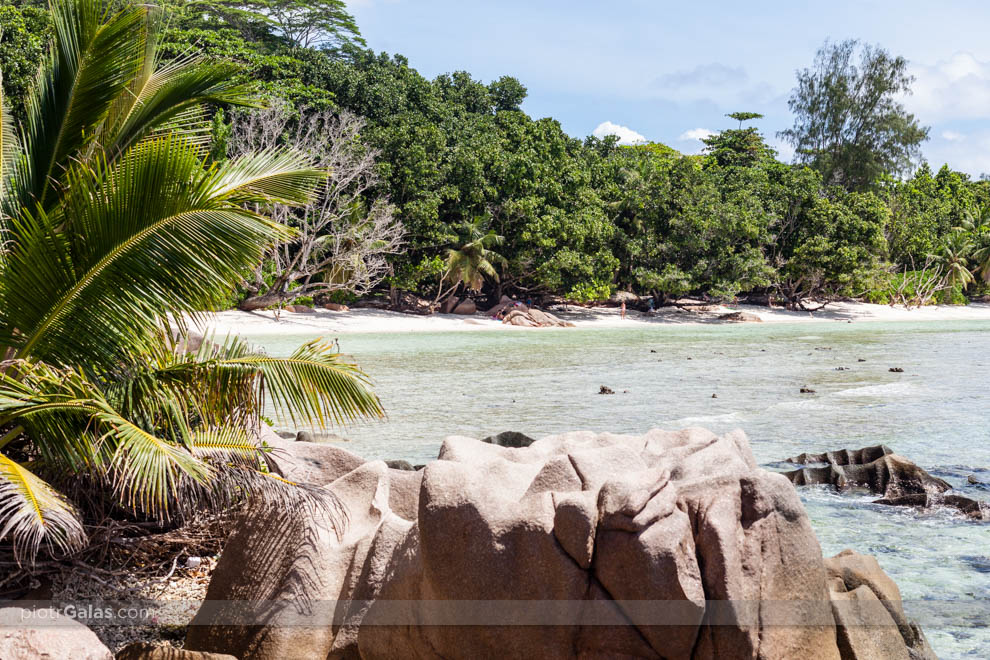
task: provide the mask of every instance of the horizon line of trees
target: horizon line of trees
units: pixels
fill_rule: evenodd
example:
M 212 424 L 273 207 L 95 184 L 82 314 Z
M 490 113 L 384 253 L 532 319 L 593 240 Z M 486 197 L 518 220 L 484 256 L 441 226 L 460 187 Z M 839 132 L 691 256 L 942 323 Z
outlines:
M 582 301 L 604 299 L 617 290 L 633 290 L 666 301 L 690 294 L 723 300 L 745 295 L 797 305 L 807 298 L 855 297 L 880 302 L 964 301 L 966 294 L 984 294 L 990 274 L 990 185 L 944 166 L 937 172 L 917 161 L 928 130 L 897 101 L 913 83 L 903 58 L 855 41 L 826 42 L 809 68 L 800 71 L 789 102 L 795 125 L 778 134 L 796 147 L 795 164 L 782 163 L 752 122 L 757 113 L 732 113 L 738 125 L 707 138 L 702 156 L 686 156 L 660 143 L 620 147 L 615 138 L 575 140 L 552 118 L 533 119 L 519 109 L 528 90 L 509 75 L 484 85 L 462 70 L 426 80 L 400 55 L 377 54 L 365 48 L 357 26 L 340 0 L 302 3 L 276 0 L 252 3 L 162 1 L 169 18 L 161 46 L 165 59 L 182 59 L 191 50 L 239 65 L 242 78 L 257 81 L 285 112 L 283 134 L 265 143 L 296 144 L 299 126 L 346 117 L 360 123 L 360 130 L 328 132 L 321 150 L 343 156 L 334 168 L 361 174 L 329 183 L 323 195 L 337 205 L 282 210 L 274 214 L 301 234 L 272 250 L 244 278 L 242 292 L 231 304 L 285 303 L 313 298 L 346 302 L 358 290 L 410 291 L 430 300 L 471 291 L 497 299 L 504 293 L 559 296 Z M 15 71 L 30 69 L 22 63 L 43 52 L 48 30 L 43 7 L 34 1 L 0 0 L 0 15 L 17 28 L 0 34 L 0 66 Z M 236 153 L 236 136 L 258 120 L 258 111 L 215 107 L 212 154 L 218 164 Z M 4 78 L 9 99 L 30 86 L 25 76 Z M 292 27 L 319 14 L 329 17 L 304 35 Z

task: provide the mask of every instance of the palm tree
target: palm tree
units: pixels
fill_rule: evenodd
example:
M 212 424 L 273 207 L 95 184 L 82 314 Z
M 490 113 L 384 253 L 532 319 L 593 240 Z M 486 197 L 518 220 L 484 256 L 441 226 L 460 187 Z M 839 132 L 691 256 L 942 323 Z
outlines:
M 17 131 L 0 94 L 0 234 L 0 351 L 0 539 L 11 539 L 16 556 L 32 559 L 44 543 L 51 551 L 72 551 L 86 541 L 78 508 L 43 477 L 79 477 L 106 487 L 98 493 L 134 513 L 167 519 L 207 502 L 222 505 L 247 493 L 285 494 L 293 489 L 265 472 L 264 451 L 251 432 L 269 401 L 281 416 L 320 426 L 383 413 L 365 375 L 326 342 L 310 342 L 283 360 L 259 354 L 236 339 L 192 349 L 186 318 L 199 321 L 202 310 L 217 309 L 239 278 L 274 241 L 287 239 L 287 229 L 253 210 L 275 203 L 305 203 L 326 176 L 296 152 L 264 151 L 207 167 L 204 103 L 254 104 L 252 88 L 239 83 L 233 66 L 192 57 L 162 64 L 156 55 L 162 17 L 146 5 L 104 3 L 100 0 L 54 0 L 51 10 L 55 37 L 27 106 L 27 122 Z
M 972 253 L 973 245 L 969 235 L 964 230 L 954 230 L 945 237 L 941 249 L 940 259 L 945 268 L 945 282 L 951 287 L 960 286 L 964 291 L 975 279 L 969 267 L 969 259 Z
M 498 275 L 495 265 L 505 265 L 506 259 L 489 248 L 503 244 L 504 238 L 488 228 L 489 217 L 481 215 L 463 224 L 466 237 L 459 248 L 448 248 L 445 280 L 452 282 L 456 285 L 462 284 L 469 290 L 477 292 L 481 290 L 486 276 L 498 282 Z

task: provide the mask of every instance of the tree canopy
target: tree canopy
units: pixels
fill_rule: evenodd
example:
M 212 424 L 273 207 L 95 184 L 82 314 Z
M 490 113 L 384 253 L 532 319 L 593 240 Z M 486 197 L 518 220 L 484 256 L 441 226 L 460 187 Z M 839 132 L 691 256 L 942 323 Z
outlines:
M 820 172 L 826 185 L 836 185 L 851 191 L 869 189 L 884 175 L 904 174 L 920 155 L 920 145 L 928 138 L 928 128 L 921 125 L 914 116 L 906 111 L 898 97 L 909 92 L 913 78 L 907 71 L 907 62 L 903 57 L 893 56 L 879 46 L 863 45 L 854 39 L 835 43 L 828 42 L 817 52 L 813 66 L 799 71 L 797 84 L 787 104 L 795 116 L 795 125 L 779 134 L 795 147 L 797 162 L 809 165 Z

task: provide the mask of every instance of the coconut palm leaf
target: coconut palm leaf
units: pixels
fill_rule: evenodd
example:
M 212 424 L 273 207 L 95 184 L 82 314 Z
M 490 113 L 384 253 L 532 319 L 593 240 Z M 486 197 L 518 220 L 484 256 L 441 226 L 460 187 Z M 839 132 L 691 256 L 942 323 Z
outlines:
M 256 105 L 251 86 L 237 81 L 238 66 L 228 62 L 214 62 L 201 57 L 189 57 L 168 63 L 156 69 L 153 52 L 146 56 L 140 74 L 133 80 L 127 93 L 118 96 L 106 122 L 101 129 L 99 141 L 108 152 L 121 153 L 161 127 L 171 131 L 180 130 L 187 138 L 208 131 L 208 124 L 204 122 L 202 108 L 204 103 L 224 103 L 242 105 Z M 156 45 L 156 38 L 151 38 L 148 45 L 152 51 Z
M 268 152 L 233 161 L 221 168 L 205 171 L 196 149 L 182 138 L 171 136 L 145 140 L 111 165 L 98 158 L 96 169 L 80 164 L 72 170 L 63 205 L 55 215 L 24 212 L 10 223 L 5 267 L 0 274 L 0 342 L 17 348 L 20 359 L 30 356 L 57 364 L 87 364 L 98 370 L 115 368 L 132 352 L 147 349 L 163 316 L 217 307 L 243 270 L 259 260 L 266 246 L 289 230 L 242 207 L 241 203 L 305 198 L 322 181 L 323 171 L 307 168 L 303 156 Z
M 338 352 L 333 343 L 318 338 L 303 345 L 288 357 L 271 357 L 253 350 L 242 340 L 230 337 L 222 346 L 207 342 L 194 354 L 189 354 L 169 364 L 163 364 L 154 371 L 154 380 L 194 403 L 201 417 L 215 424 L 226 423 L 242 424 L 263 414 L 267 403 L 271 403 L 278 418 L 322 428 L 334 424 L 343 424 L 362 417 L 377 418 L 384 415 L 379 398 L 372 392 L 367 375 Z
M 138 73 L 145 52 L 147 7 L 127 4 L 109 16 L 104 4 L 90 0 L 56 0 L 51 7 L 51 18 L 55 35 L 48 60 L 31 96 L 26 100 L 27 118 L 24 140 L 28 161 L 21 181 L 20 202 L 29 205 L 33 199 L 49 209 L 58 199 L 58 184 L 68 163 L 96 135 L 98 126 L 105 120 L 114 101 L 127 87 Z
M 46 483 L 23 466 L 0 453 L 0 522 L 4 523 L 0 529 L 0 539 L 11 539 L 17 560 L 34 557 L 43 542 L 62 552 L 69 552 L 81 547 L 85 540 L 86 536 L 75 509 L 67 500 Z
M 3 209 L 2 199 L 4 199 L 7 186 L 6 182 L 13 172 L 14 163 L 20 153 L 18 140 L 13 119 L 8 109 L 2 85 L 3 81 L 2 71 L 0 71 L 0 214 Z

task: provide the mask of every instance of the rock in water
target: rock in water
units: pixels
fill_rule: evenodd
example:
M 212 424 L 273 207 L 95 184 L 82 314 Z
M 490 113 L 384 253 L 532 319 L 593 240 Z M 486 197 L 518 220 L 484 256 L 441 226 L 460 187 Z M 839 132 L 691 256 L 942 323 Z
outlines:
M 506 431 L 495 435 L 484 438 L 481 442 L 506 447 L 511 447 L 518 448 L 530 446 L 535 440 L 529 436 L 520 432 L 512 431 Z
M 654 430 L 640 437 L 580 432 L 542 438 L 523 448 L 509 448 L 458 437 L 445 439 L 438 459 L 422 469 L 417 508 L 411 517 L 396 514 L 392 489 L 397 473 L 380 461 L 361 464 L 329 485 L 349 511 L 347 527 L 339 532 L 317 512 L 271 510 L 247 512 L 228 541 L 208 589 L 207 601 L 188 630 L 186 649 L 230 653 L 244 660 L 302 658 L 611 658 L 861 658 L 871 651 L 852 618 L 834 615 L 829 591 L 840 593 L 795 490 L 783 476 L 758 468 L 743 432 L 718 437 L 699 428 L 676 432 Z M 885 635 L 879 650 L 906 657 L 909 646 L 898 614 L 869 636 Z M 864 598 L 851 568 L 840 592 Z M 257 604 L 238 627 L 236 601 Z
M 906 618 L 901 605 L 901 595 L 895 583 L 881 569 L 875 558 L 858 554 L 851 550 L 846 550 L 825 561 L 829 577 L 829 588 L 837 630 L 838 647 L 843 658 L 887 660 L 938 660 L 920 628 Z
M 803 453 L 786 461 L 801 464 L 827 463 L 822 467 L 810 467 L 798 469 L 784 474 L 796 485 L 831 485 L 841 490 L 853 487 L 864 487 L 883 497 L 873 503 L 887 505 L 914 506 L 925 508 L 940 506 L 953 508 L 969 518 L 978 521 L 990 521 L 990 503 L 980 501 L 954 494 L 944 494 L 952 488 L 949 483 L 932 475 L 906 458 L 895 454 L 885 444 L 854 450 L 843 450 L 818 454 Z
M 18 607 L 0 607 L 0 659 L 40 658 L 67 660 L 113 660 L 113 654 L 88 627 L 50 608 L 26 609 Z

